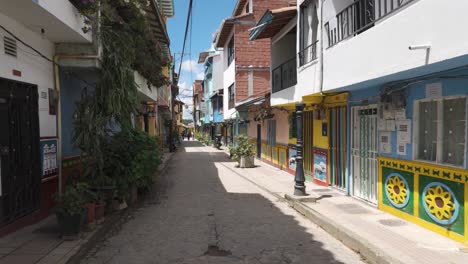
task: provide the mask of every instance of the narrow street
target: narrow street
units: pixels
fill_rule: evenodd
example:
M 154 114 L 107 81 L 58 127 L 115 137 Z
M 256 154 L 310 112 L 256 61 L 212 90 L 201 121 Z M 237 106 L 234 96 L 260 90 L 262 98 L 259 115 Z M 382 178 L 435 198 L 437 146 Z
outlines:
M 165 174 L 158 179 L 152 194 L 119 231 L 106 237 L 104 241 L 91 250 L 81 263 L 210 263 L 250 263 L 254 264 L 267 263 L 362 263 L 360 256 L 343 245 L 338 241 L 277 199 L 241 177 L 242 169 L 232 170 L 224 165 L 230 161 L 225 153 L 203 145 L 195 141 L 185 141 L 182 148 L 173 157 Z

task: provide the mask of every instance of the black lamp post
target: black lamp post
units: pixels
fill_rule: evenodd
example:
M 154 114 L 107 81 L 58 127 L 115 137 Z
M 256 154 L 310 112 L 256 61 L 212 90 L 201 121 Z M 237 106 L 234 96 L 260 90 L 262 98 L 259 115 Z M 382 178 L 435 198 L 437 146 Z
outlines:
M 296 111 L 297 133 L 297 141 L 296 148 L 297 152 L 296 161 L 295 182 L 294 191 L 294 195 L 299 196 L 306 196 L 305 185 L 304 183 L 305 181 L 303 166 L 303 117 L 304 103 L 300 102 L 296 104 Z

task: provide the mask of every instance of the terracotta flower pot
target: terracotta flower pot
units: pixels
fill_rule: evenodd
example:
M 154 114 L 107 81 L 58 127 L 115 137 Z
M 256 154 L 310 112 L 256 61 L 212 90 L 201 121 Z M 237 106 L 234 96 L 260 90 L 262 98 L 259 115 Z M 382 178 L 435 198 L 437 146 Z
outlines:
M 102 203 L 96 203 L 95 210 L 95 220 L 98 222 L 104 221 L 103 220 L 105 212 L 106 203 L 104 202 L 100 202 Z
M 88 224 L 89 225 L 94 223 L 95 219 L 95 215 L 96 203 L 94 202 L 89 202 L 91 203 L 86 203 L 84 206 L 87 210 L 86 224 Z

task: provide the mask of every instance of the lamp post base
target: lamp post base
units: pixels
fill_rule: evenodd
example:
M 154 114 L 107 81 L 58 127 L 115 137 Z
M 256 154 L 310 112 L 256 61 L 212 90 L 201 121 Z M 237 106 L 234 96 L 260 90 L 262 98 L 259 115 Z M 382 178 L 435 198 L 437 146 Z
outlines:
M 294 195 L 297 196 L 307 196 L 305 188 L 305 186 L 295 186 L 294 189 Z

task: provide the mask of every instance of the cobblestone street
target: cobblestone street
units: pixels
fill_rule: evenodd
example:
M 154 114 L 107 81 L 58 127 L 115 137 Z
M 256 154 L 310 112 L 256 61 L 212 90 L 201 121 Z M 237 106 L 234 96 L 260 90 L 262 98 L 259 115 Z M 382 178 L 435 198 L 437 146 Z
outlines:
M 343 245 L 324 231 L 304 218 L 288 206 L 241 177 L 242 169 L 231 170 L 225 164 L 232 161 L 228 160 L 225 153 L 215 151 L 210 147 L 203 147 L 199 142 L 185 142 L 182 149 L 174 155 L 166 173 L 158 179 L 153 193 L 145 202 L 143 206 L 134 212 L 129 221 L 122 226 L 120 230 L 109 235 L 82 259 L 81 263 L 209 263 L 250 263 L 254 264 L 267 263 L 361 263 L 360 256 Z

